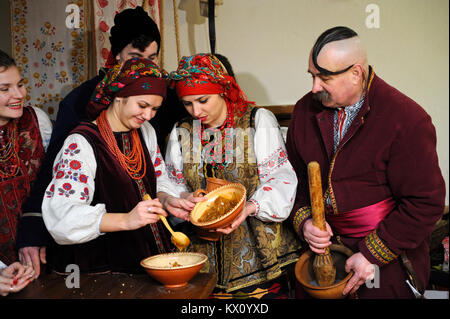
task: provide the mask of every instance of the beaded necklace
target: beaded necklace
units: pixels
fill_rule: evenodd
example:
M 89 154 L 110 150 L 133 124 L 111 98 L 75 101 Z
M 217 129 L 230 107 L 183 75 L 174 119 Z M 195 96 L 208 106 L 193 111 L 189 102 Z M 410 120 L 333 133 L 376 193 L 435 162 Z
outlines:
M 106 110 L 104 110 L 97 119 L 97 125 L 101 135 L 107 144 L 109 149 L 114 155 L 119 162 L 121 166 L 125 169 L 129 176 L 135 180 L 140 180 L 146 173 L 146 164 L 143 150 L 139 135 L 135 128 L 131 132 L 132 147 L 128 155 L 124 155 L 120 150 L 109 123 L 106 117 Z
M 8 124 L 7 129 L 10 133 L 9 141 L 2 147 L 0 147 L 0 177 L 3 179 L 7 179 L 15 176 L 18 174 L 20 165 L 19 151 L 19 145 L 17 137 L 17 126 L 16 121 L 10 121 Z

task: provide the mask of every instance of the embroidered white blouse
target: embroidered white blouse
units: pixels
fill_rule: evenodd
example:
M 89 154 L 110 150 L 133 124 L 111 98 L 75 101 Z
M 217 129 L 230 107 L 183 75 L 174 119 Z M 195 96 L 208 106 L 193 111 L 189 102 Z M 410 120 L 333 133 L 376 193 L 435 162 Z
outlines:
M 92 200 L 95 189 L 95 180 L 97 164 L 93 149 L 88 141 L 81 134 L 71 134 L 66 139 L 62 148 L 55 158 L 52 181 L 47 188 L 42 205 L 43 219 L 48 230 L 58 244 L 75 244 L 88 242 L 102 235 L 99 227 L 104 214 L 106 213 L 105 204 L 99 202 L 96 206 L 91 205 Z M 157 145 L 156 133 L 150 123 L 146 122 L 141 126 L 143 138 L 148 150 L 155 169 L 155 174 L 157 178 L 157 192 L 164 192 L 175 195 L 172 191 L 173 187 L 168 177 L 165 164 Z
M 297 178 L 294 170 L 288 160 L 284 141 L 277 121 L 273 113 L 265 109 L 261 108 L 255 113 L 255 131 L 253 143 L 255 151 L 260 184 L 252 196 L 248 200 L 254 203 L 257 208 L 255 216 L 262 221 L 271 222 L 280 222 L 288 218 L 294 203 L 297 186 Z M 183 169 L 183 156 L 176 127 L 174 127 L 170 135 L 165 158 L 170 180 L 176 185 L 174 190 L 178 195 L 188 191 L 184 184 Z M 200 158 L 201 164 L 204 160 L 204 153 Z M 203 176 L 202 172 L 198 173 Z

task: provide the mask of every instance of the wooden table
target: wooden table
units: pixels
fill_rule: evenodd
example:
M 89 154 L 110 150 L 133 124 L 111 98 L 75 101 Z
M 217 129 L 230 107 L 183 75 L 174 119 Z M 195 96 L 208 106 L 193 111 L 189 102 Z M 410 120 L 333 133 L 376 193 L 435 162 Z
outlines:
M 167 289 L 161 284 L 146 274 L 130 275 L 132 274 L 110 274 L 94 275 L 80 274 L 80 288 L 67 288 L 66 283 L 66 275 L 50 274 L 40 274 L 38 279 L 32 282 L 20 292 L 7 295 L 9 299 L 203 299 L 208 297 L 213 290 L 217 282 L 217 274 L 199 273 L 190 280 L 185 287 Z

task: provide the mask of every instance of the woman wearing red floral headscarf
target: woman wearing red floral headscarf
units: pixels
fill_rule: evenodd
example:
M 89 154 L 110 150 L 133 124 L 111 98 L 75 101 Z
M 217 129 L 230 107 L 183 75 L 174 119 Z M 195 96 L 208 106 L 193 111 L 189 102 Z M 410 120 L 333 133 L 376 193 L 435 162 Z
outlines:
M 155 131 L 148 121 L 154 116 L 165 96 L 167 84 L 164 71 L 160 70 L 151 60 L 140 58 L 133 58 L 111 69 L 97 87 L 87 108 L 89 114 L 94 121 L 80 124 L 67 138 L 54 163 L 53 178 L 47 189 L 42 207 L 44 222 L 57 244 L 49 246 L 47 261 L 55 271 L 64 272 L 67 264 L 77 264 L 82 272 L 120 272 L 133 273 L 143 271 L 139 261 L 148 256 L 171 251 L 170 236 L 159 220 L 158 214 L 167 215 L 157 197 L 157 192 L 162 191 L 170 193 L 170 185 L 163 160 L 158 148 Z M 148 193 L 153 200 L 142 200 L 143 196 Z
M 180 197 L 192 199 L 192 192 L 200 188 L 205 188 L 206 177 L 214 177 L 224 179 L 230 182 L 238 182 L 246 186 L 248 198 L 241 213 L 229 228 L 215 230 L 222 234 L 218 241 L 212 242 L 192 237 L 193 250 L 202 252 L 209 256 L 207 271 L 218 273 L 218 284 L 214 297 L 267 298 L 287 296 L 287 281 L 284 275 L 285 266 L 292 264 L 298 259 L 300 246 L 294 234 L 284 221 L 289 215 L 295 196 L 297 181 L 292 168 L 287 159 L 284 142 L 274 115 L 268 110 L 256 107 L 248 100 L 233 77 L 229 75 L 220 60 L 215 56 L 207 54 L 199 54 L 181 59 L 177 71 L 170 74 L 179 97 L 192 117 L 177 123 L 171 134 L 165 158 L 169 176 L 176 185 Z M 164 205 L 170 201 L 163 201 Z

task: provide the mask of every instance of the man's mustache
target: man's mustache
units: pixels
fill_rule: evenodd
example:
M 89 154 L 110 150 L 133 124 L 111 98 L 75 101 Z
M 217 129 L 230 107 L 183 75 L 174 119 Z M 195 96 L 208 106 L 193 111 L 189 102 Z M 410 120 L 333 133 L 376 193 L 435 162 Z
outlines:
M 313 95 L 313 99 L 318 100 L 316 101 L 322 102 L 322 103 L 330 100 L 331 98 L 331 97 L 330 93 L 325 90 L 322 91 L 317 93 L 314 93 Z

